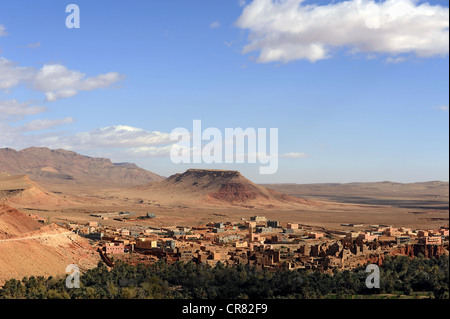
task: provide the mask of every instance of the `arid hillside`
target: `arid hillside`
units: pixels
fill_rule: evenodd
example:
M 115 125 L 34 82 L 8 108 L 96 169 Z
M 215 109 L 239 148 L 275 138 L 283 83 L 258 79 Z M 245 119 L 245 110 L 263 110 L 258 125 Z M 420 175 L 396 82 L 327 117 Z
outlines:
M 38 221 L 31 218 L 25 214 L 11 207 L 4 204 L 0 203 L 0 239 L 5 239 L 12 238 L 20 236 L 25 233 L 36 231 L 43 226 Z
M 52 192 L 48 191 L 44 188 L 36 183 L 30 180 L 27 175 L 15 175 L 11 176 L 6 174 L 0 174 L 0 202 L 5 202 L 15 206 L 15 204 L 19 204 L 20 206 L 29 205 L 40 207 L 56 207 L 70 204 L 68 200 Z
M 147 193 L 162 202 L 165 202 L 171 199 L 186 203 L 192 203 L 218 205 L 259 206 L 270 207 L 301 204 L 310 204 L 308 201 L 281 193 L 255 184 L 243 176 L 237 171 L 198 169 L 189 169 L 185 173 L 173 175 L 161 182 L 153 183 L 135 188 L 136 191 Z
M 99 257 L 95 250 L 90 246 L 87 240 L 69 231 L 54 224 L 44 225 L 38 222 L 31 217 L 7 205 L 0 203 L 0 286 L 7 280 L 12 278 L 21 279 L 25 276 L 50 276 L 64 275 L 67 265 L 72 264 L 76 264 L 82 269 L 87 269 L 95 266 L 99 260 Z
M 4 172 L 13 175 L 27 174 L 31 180 L 40 182 L 75 185 L 97 185 L 101 184 L 104 187 L 111 186 L 115 187 L 119 186 L 142 185 L 154 181 L 162 181 L 164 178 L 154 173 L 140 168 L 134 164 L 128 163 L 112 163 L 109 159 L 103 158 L 94 158 L 81 155 L 71 151 L 32 147 L 19 151 L 7 148 L 0 150 L 0 172 Z

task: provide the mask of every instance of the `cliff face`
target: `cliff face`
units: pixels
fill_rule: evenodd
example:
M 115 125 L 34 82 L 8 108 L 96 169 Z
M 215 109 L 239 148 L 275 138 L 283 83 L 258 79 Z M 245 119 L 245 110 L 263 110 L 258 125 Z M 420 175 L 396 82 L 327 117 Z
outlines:
M 11 149 L 0 149 L 0 172 L 5 172 L 12 175 L 28 174 L 31 180 L 42 182 L 60 183 L 64 182 L 80 184 L 96 183 L 121 185 L 140 185 L 155 181 L 160 181 L 164 179 L 156 174 L 140 168 L 133 164 L 127 163 L 114 164 L 109 159 L 103 158 L 94 158 L 81 155 L 71 151 L 61 150 L 51 150 L 47 148 L 40 148 L 32 147 L 20 151 L 16 151 Z
M 240 183 L 231 183 L 223 184 L 218 191 L 210 194 L 210 196 L 216 199 L 228 201 L 233 201 L 244 202 L 248 200 L 252 200 L 256 199 L 259 195 L 267 199 L 269 196 L 265 194 L 259 194 L 256 190 L 252 188 L 247 185 Z

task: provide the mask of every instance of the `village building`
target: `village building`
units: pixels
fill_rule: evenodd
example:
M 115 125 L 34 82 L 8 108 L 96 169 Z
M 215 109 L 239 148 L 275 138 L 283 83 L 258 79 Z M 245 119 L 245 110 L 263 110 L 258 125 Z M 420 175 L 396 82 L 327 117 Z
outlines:
M 287 223 L 287 229 L 297 229 L 299 228 L 298 224 L 294 223 Z
M 118 254 L 123 254 L 124 252 L 124 244 L 122 243 L 106 243 L 104 247 L 105 253 L 109 255 Z
M 262 216 L 254 216 L 250 218 L 253 221 L 258 222 L 256 223 L 261 222 L 265 222 L 267 221 L 266 217 Z
M 410 236 L 397 236 L 396 239 L 397 244 L 399 245 L 408 244 L 410 242 L 411 238 Z
M 427 237 L 420 238 L 420 243 L 427 245 L 441 245 L 442 243 L 442 237 L 440 236 L 425 236 Z
M 275 228 L 279 228 L 281 226 L 279 221 L 270 220 L 267 222 L 267 226 L 270 227 Z
M 245 227 L 248 228 L 255 228 L 257 224 L 256 221 L 246 221 L 245 223 Z
M 158 246 L 158 242 L 155 240 L 150 240 L 146 238 L 138 238 L 136 241 L 135 247 L 138 249 L 150 249 L 157 248 Z

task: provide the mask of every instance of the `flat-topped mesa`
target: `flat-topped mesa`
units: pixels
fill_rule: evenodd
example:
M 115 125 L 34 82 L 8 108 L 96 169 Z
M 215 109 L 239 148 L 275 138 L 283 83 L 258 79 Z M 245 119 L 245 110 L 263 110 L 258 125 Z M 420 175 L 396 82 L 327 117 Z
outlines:
M 221 179 L 228 178 L 226 179 L 233 178 L 238 178 L 243 176 L 237 171 L 223 170 L 213 169 L 188 169 L 187 171 L 181 174 L 176 174 L 171 176 L 166 180 L 171 181 L 179 181 L 183 179 L 190 178 L 199 179 L 206 178 Z
M 152 183 L 136 188 L 141 191 L 151 192 L 152 196 L 163 198 L 169 196 L 181 202 L 195 202 L 197 205 L 203 203 L 214 205 L 228 204 L 244 206 L 265 205 L 265 207 L 275 207 L 276 205 L 295 204 L 302 204 L 306 202 L 299 198 L 295 198 L 263 187 L 252 182 L 245 177 L 238 171 L 214 169 L 188 169 L 187 171 L 173 175 L 161 182 Z

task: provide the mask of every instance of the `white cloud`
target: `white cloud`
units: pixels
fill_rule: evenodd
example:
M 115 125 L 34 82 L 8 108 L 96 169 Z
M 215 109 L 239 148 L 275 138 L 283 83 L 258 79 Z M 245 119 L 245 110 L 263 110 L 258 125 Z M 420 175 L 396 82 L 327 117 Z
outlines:
M 12 147 L 12 140 L 14 143 L 14 145 L 19 145 L 15 143 L 18 140 L 16 139 L 17 135 L 6 122 L 2 121 L 0 117 L 0 130 L 3 134 L 0 134 L 0 148 L 7 147 Z
M 33 115 L 45 112 L 46 108 L 41 106 L 34 105 L 30 106 L 30 102 L 25 103 L 21 103 L 16 100 L 0 100 L 0 118 L 5 117 L 15 116 L 20 117 L 29 115 Z
M 2 25 L 0 25 L 0 36 L 5 36 L 7 35 L 6 30 L 6 28 Z
M 37 72 L 33 78 L 33 88 L 40 91 L 45 92 L 48 101 L 54 101 L 63 98 L 74 96 L 81 90 L 88 91 L 101 88 L 105 88 L 118 81 L 122 78 L 117 72 L 112 72 L 105 74 L 101 74 L 97 76 L 86 78 L 85 74 L 78 71 L 70 70 L 66 67 L 58 64 L 52 65 L 45 65 Z
M 131 148 L 146 147 L 170 144 L 173 143 L 170 139 L 170 134 L 157 131 L 150 132 L 142 129 L 123 125 L 119 125 L 95 129 L 91 131 L 77 133 L 73 136 L 65 139 L 64 143 L 80 148 L 104 148 L 108 147 L 121 148 Z
M 3 57 L 0 57 L 0 90 L 3 89 L 7 90 L 14 87 L 18 85 L 22 82 L 29 80 L 33 76 L 33 72 L 34 72 L 33 68 L 21 67 L 17 66 L 17 64 L 8 60 Z
M 297 152 L 290 152 L 288 153 L 284 153 L 279 156 L 281 158 L 288 158 L 292 159 L 301 158 L 305 158 L 309 156 L 305 153 Z
M 146 158 L 158 158 L 169 157 L 171 151 L 172 145 L 167 145 L 165 146 L 155 146 L 145 147 L 133 148 L 129 149 L 127 153 L 132 155 L 133 157 Z
M 46 108 L 41 106 L 35 105 L 30 102 L 19 102 L 16 100 L 0 100 L 0 147 L 13 147 L 20 148 L 32 146 L 46 146 L 45 141 L 49 134 L 40 132 L 33 135 L 30 135 L 26 133 L 45 130 L 60 125 L 72 123 L 74 120 L 70 117 L 52 120 L 46 119 L 36 119 L 25 124 L 21 125 L 10 125 L 13 123 L 26 117 L 42 113 L 46 111 Z M 60 131 L 57 135 L 61 135 Z
M 46 130 L 53 127 L 74 122 L 74 119 L 70 117 L 65 117 L 67 118 L 53 120 L 45 119 L 37 119 L 30 122 L 20 127 L 19 129 L 26 132 L 29 131 L 39 131 Z
M 217 21 L 216 21 L 212 23 L 211 22 L 210 27 L 212 29 L 218 28 L 220 27 L 220 23 Z
M 391 55 L 414 54 L 420 57 L 426 57 L 449 54 L 449 9 L 441 6 L 422 3 L 412 0 L 389 0 L 376 2 L 372 0 L 352 0 L 319 6 L 315 5 L 304 4 L 305 0 L 255 0 L 246 6 L 236 23 L 238 27 L 249 30 L 248 43 L 244 48 L 243 53 L 259 51 L 258 62 L 289 61 L 300 59 L 306 59 L 312 62 L 330 57 L 333 48 L 344 48 L 353 53 L 362 52 L 367 54 L 378 53 Z
M 45 94 L 47 103 L 48 102 L 53 102 L 61 99 L 68 98 L 74 96 L 78 94 L 78 91 L 74 89 L 63 89 L 53 92 L 46 92 Z
M 75 95 L 80 91 L 89 91 L 97 89 L 106 88 L 123 79 L 123 76 L 116 72 L 111 72 L 91 77 L 88 77 L 79 71 L 71 70 L 64 66 L 59 64 L 50 64 L 44 65 L 41 69 L 37 69 L 29 67 L 20 67 L 15 63 L 10 61 L 3 57 L 0 57 L 0 89 L 10 89 L 17 86 L 22 83 L 28 84 L 32 88 L 38 91 L 45 93 L 47 101 L 55 101 L 59 99 L 71 97 Z
M 227 41 L 222 42 L 228 47 L 231 47 L 233 45 L 234 41 L 228 41 L 230 42 Z
M 35 43 L 32 43 L 27 45 L 27 47 L 32 49 L 37 48 L 41 46 L 41 43 L 39 42 Z
M 387 57 L 386 59 L 386 63 L 393 64 L 403 62 L 407 59 L 404 57 Z
M 38 142 L 51 148 L 60 148 L 84 152 L 90 152 L 95 151 L 100 154 L 107 153 L 114 157 L 120 157 L 127 153 L 127 158 L 143 158 L 168 157 L 170 154 L 170 150 L 174 141 L 170 141 L 170 134 L 157 131 L 147 131 L 139 128 L 123 125 L 116 125 L 97 129 L 87 132 L 81 132 L 71 135 L 55 135 L 43 136 Z
M 34 120 L 24 125 L 12 127 L 7 122 L 0 120 L 0 130 L 6 134 L 0 134 L 0 147 L 9 147 L 20 149 L 32 146 L 38 146 L 47 147 L 53 149 L 61 149 L 72 150 L 84 153 L 96 152 L 98 154 L 112 154 L 111 156 L 119 157 L 126 153 L 128 157 L 140 158 L 163 157 L 168 157 L 173 143 L 170 139 L 170 134 L 156 131 L 147 131 L 142 129 L 129 126 L 121 125 L 99 128 L 86 132 L 80 132 L 73 134 L 66 131 L 40 132 L 60 125 L 72 123 L 74 119 L 70 117 L 54 120 L 42 119 Z

